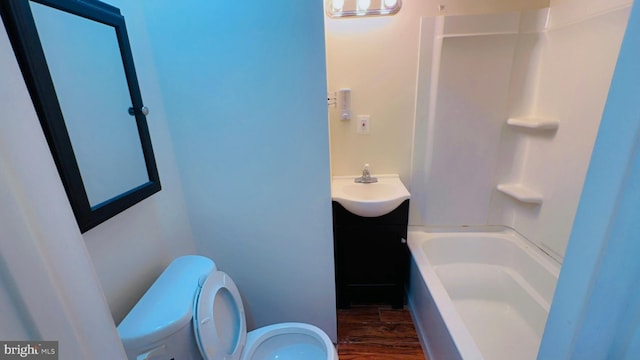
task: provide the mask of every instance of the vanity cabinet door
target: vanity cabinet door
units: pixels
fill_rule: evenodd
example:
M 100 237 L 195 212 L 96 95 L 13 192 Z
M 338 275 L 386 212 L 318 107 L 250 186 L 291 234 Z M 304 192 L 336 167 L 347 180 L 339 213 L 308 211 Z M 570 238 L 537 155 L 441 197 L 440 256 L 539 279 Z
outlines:
M 334 242 L 335 250 L 337 302 L 339 308 L 349 307 L 352 301 L 361 302 L 390 302 L 394 308 L 401 308 L 404 303 L 404 286 L 408 275 L 409 253 L 406 242 L 408 214 L 408 199 L 398 208 L 389 214 L 375 218 L 366 218 L 351 214 L 339 204 L 334 201 Z

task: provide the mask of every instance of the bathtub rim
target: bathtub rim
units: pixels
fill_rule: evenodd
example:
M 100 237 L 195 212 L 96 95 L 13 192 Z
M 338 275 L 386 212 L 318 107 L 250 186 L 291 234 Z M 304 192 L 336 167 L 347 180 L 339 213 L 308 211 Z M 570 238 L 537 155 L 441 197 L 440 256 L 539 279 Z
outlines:
M 412 232 L 418 232 L 427 233 L 431 235 L 440 234 L 445 237 L 454 237 L 458 234 L 478 233 L 479 234 L 486 233 L 487 235 L 496 234 L 502 235 L 506 237 L 514 235 L 521 240 L 514 243 L 526 253 L 530 255 L 544 266 L 546 270 L 552 273 L 557 277 L 561 268 L 562 264 L 561 260 L 557 259 L 554 254 L 528 239 L 516 230 L 507 226 L 497 225 L 475 226 L 418 226 L 412 225 L 408 227 L 408 234 Z M 511 239 L 506 240 L 511 241 Z

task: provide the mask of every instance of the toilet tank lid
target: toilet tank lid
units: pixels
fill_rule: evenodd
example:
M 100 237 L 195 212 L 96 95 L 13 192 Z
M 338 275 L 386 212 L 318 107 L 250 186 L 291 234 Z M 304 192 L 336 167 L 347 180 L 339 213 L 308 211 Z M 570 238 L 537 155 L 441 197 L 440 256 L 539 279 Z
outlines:
M 202 277 L 206 277 L 210 272 L 216 270 L 215 262 L 203 256 L 189 255 L 177 258 L 173 260 L 118 326 L 117 330 L 125 346 L 142 343 L 149 343 L 163 338 L 175 332 L 191 322 L 193 314 L 193 305 L 194 297 L 199 286 L 199 281 Z

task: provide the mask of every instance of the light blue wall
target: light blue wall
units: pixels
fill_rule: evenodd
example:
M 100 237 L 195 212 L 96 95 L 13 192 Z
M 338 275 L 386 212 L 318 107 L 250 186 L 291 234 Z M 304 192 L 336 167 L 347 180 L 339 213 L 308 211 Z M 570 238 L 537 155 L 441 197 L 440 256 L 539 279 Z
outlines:
M 244 297 L 250 328 L 280 321 L 305 321 L 320 326 L 335 340 L 336 330 L 326 88 L 326 80 L 322 1 L 192 1 L 146 0 L 143 4 L 172 136 L 183 181 L 194 238 L 199 252 L 214 259 L 218 267 L 232 276 Z
M 147 119 L 163 189 L 159 192 L 83 234 L 79 230 L 3 25 L 0 20 L 0 124 L 0 231 L 0 291 L 5 293 L 0 299 L 0 311 L 10 311 L 13 316 L 0 315 L 0 339 L 27 340 L 24 337 L 60 340 L 60 359 L 121 359 L 124 355 L 115 327 L 169 262 L 179 255 L 195 252 L 179 174 L 166 120 L 140 6 L 131 1 L 115 0 L 110 3 L 121 8 L 127 16 L 128 30 L 143 98 L 152 111 Z
M 637 292 L 640 281 L 640 242 L 637 237 L 640 232 L 640 160 L 639 154 L 640 124 L 640 104 L 637 97 L 640 92 L 640 50 L 637 45 L 640 40 L 640 9 L 634 5 L 619 57 L 578 210 L 538 358 L 543 359 L 637 359 L 640 354 L 640 297 Z
M 152 111 L 148 119 L 149 127 L 163 190 L 81 235 L 74 217 L 59 221 L 57 225 L 77 234 L 84 242 L 77 245 L 79 250 L 89 254 L 116 323 L 121 320 L 167 264 L 176 256 L 195 252 L 179 176 L 168 127 L 165 118 L 154 66 L 151 56 L 140 6 L 126 1 L 110 1 L 114 6 L 119 6 L 126 17 L 133 54 L 143 98 Z M 63 196 L 60 201 L 42 204 L 23 199 L 21 205 L 34 207 L 36 212 L 70 213 L 71 209 L 57 172 L 42 174 L 38 173 L 44 166 L 53 164 L 53 159 L 46 142 L 18 67 L 14 65 L 15 57 L 8 41 L 3 38 L 2 49 L 12 61 L 0 61 L 0 70 L 4 74 L 1 79 L 17 79 L 18 85 L 5 81 L 0 82 L 0 94 L 5 94 L 0 102 L 0 116 L 3 132 L 8 137 L 0 150 L 4 155 L 13 157 L 6 161 L 17 170 L 0 176 L 15 177 L 28 194 L 37 192 L 28 186 L 36 186 L 38 190 L 52 194 L 62 191 Z M 0 245 L 13 239 L 0 236 Z M 54 237 L 61 230 L 49 230 Z M 0 202 L 0 211 L 4 210 L 5 203 Z M 36 228 L 43 224 L 35 223 L 31 227 Z M 4 25 L 0 25 L 4 37 Z M 29 125 L 28 132 L 22 128 Z

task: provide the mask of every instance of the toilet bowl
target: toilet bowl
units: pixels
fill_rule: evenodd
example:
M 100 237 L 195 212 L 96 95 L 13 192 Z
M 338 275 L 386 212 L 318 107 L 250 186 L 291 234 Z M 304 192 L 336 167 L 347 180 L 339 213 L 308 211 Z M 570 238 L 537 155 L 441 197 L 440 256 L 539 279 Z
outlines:
M 258 359 L 272 359 L 285 360 L 308 359 L 337 359 L 337 354 L 330 354 L 335 352 L 335 348 L 327 336 L 314 326 L 302 323 L 281 323 L 259 328 L 248 333 L 247 340 L 247 346 L 241 360 Z M 331 353 L 327 355 L 327 348 Z
M 337 351 L 327 335 L 321 329 L 309 324 L 292 322 L 269 325 L 247 333 L 244 310 L 238 289 L 230 277 L 225 273 L 216 269 L 215 265 L 210 259 L 200 256 L 183 256 L 172 262 L 119 325 L 118 330 L 129 359 L 144 360 L 166 359 L 247 360 L 338 360 Z

